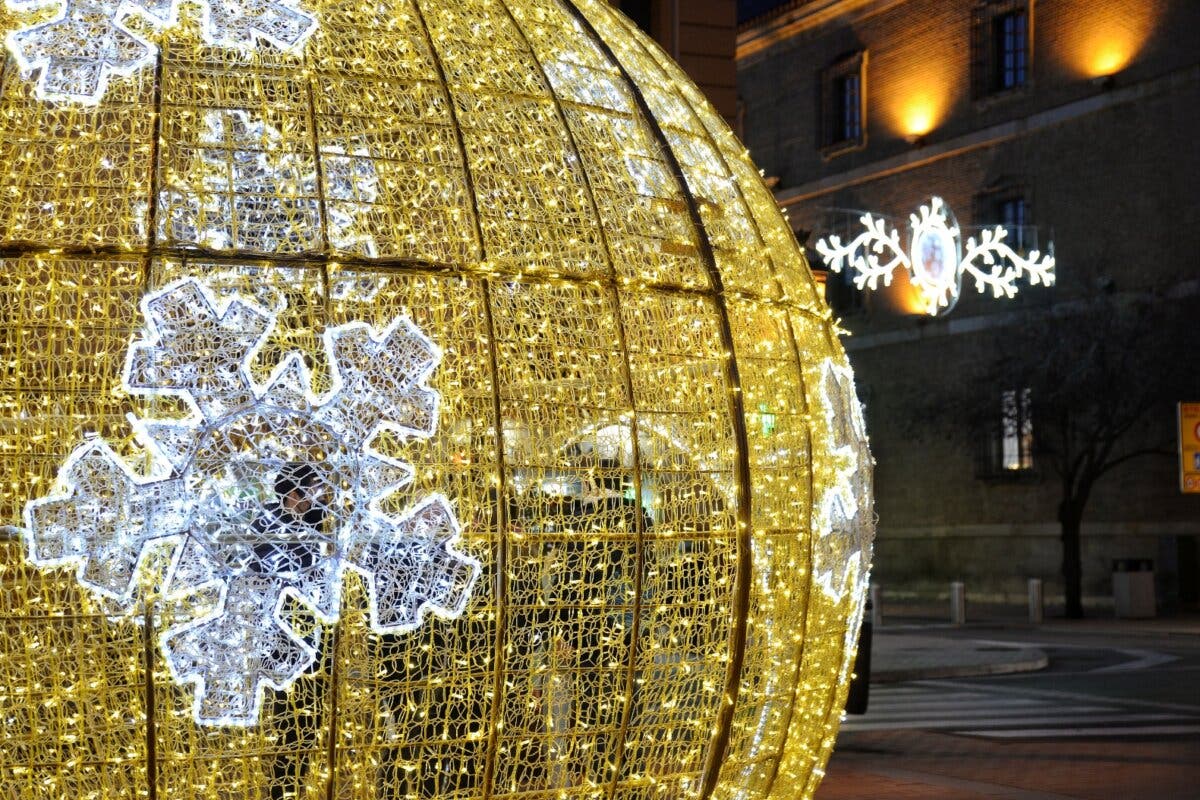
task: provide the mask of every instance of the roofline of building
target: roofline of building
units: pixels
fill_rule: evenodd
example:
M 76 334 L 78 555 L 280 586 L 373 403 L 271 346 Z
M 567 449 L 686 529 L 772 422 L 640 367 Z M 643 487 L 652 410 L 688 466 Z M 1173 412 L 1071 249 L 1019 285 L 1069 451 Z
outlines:
M 788 3 L 741 24 L 738 29 L 736 57 L 739 61 L 765 50 L 802 32 L 827 23 L 842 16 L 866 9 L 869 14 L 897 4 L 905 0 L 793 0 Z

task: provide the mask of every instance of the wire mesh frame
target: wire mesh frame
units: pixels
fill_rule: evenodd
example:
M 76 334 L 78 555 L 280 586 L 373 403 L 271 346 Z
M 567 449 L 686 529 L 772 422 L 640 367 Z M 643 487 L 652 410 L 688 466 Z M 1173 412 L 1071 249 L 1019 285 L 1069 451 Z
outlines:
M 750 487 L 747 437 L 745 429 L 745 411 L 740 395 L 736 363 L 728 358 L 731 413 L 738 451 L 737 479 L 739 526 L 737 584 L 735 592 L 735 618 L 733 628 L 734 647 L 730 648 L 734 656 L 729 667 L 726 694 L 735 699 L 741 668 L 740 656 L 744 647 L 747 616 L 747 597 L 751 567 L 749 559 L 750 501 Z M 734 350 L 728 315 L 723 301 L 724 291 L 720 281 L 721 276 L 711 249 L 696 201 L 683 176 L 683 170 L 674 157 L 669 142 L 658 127 L 635 82 L 622 70 L 628 87 L 637 100 L 645 122 L 650 125 L 668 157 L 688 203 L 688 213 L 700 237 L 705 265 L 713 281 L 713 290 L 701 291 L 676 286 L 658 285 L 652 287 L 659 291 L 676 292 L 686 295 L 696 294 L 711 297 L 720 316 L 722 344 L 730 354 Z M 320 271 L 322 283 L 329 286 L 329 263 L 384 270 L 402 267 L 411 270 L 426 270 L 433 272 L 471 273 L 471 268 L 447 268 L 437 264 L 400 261 L 389 263 L 385 260 L 359 260 L 344 257 L 330 258 L 304 256 L 291 259 L 271 259 L 272 263 L 291 263 L 323 266 Z M 727 744 L 729 725 L 733 715 L 734 703 L 730 702 L 724 707 L 717 735 L 706 759 L 703 795 L 708 796 L 713 790 L 720 765 L 722 751 Z M 145 257 L 147 267 L 157 258 L 169 255 L 182 255 L 180 251 L 159 247 L 152 238 Z M 495 322 L 489 318 L 487 322 L 490 339 L 492 343 L 491 358 L 495 367 L 496 350 Z M 487 769 L 491 772 L 493 768 L 496 728 L 493 724 L 490 734 L 492 741 Z M 616 283 L 610 252 L 608 289 L 615 297 Z M 640 489 L 642 478 L 640 472 L 640 459 L 634 457 L 635 485 Z M 626 384 L 630 385 L 628 351 L 622 342 L 622 350 L 625 354 L 624 365 Z M 35 251 L 31 248 L 9 246 L 6 251 L 15 255 Z M 156 102 L 160 102 L 161 78 L 161 59 L 158 66 L 159 77 L 155 82 Z M 497 690 L 503 686 L 503 667 L 498 665 L 495 673 Z M 500 481 L 504 480 L 503 447 L 498 454 Z M 234 257 L 219 257 L 214 256 L 206 260 L 221 260 L 225 258 L 232 263 L 245 263 L 245 259 Z M 496 410 L 500 407 L 499 388 L 493 383 L 493 398 Z M 482 276 L 492 276 L 503 270 L 491 268 L 477 272 Z M 501 585 L 507 581 L 507 572 L 502 568 L 497 571 Z M 502 438 L 501 417 L 498 413 L 496 419 L 497 436 Z M 575 10 L 577 17 L 595 33 L 584 15 Z M 151 214 L 155 214 L 157 191 L 152 193 Z M 618 770 L 608 793 L 614 792 L 620 774 Z M 159 139 L 158 128 L 160 117 L 156 114 L 155 145 Z M 499 708 L 498 699 L 494 699 L 493 723 Z M 503 654 L 503 645 L 498 640 L 496 649 L 498 656 Z M 82 251 L 90 255 L 97 254 L 97 249 L 89 248 Z M 630 653 L 629 677 L 631 676 L 634 654 Z M 610 57 L 619 64 L 614 52 L 606 48 Z M 156 792 L 157 781 L 152 781 L 150 792 Z M 477 194 L 470 192 L 472 204 L 477 202 Z M 623 738 L 628 720 L 627 713 L 622 728 Z M 641 550 L 641 531 L 638 536 L 638 554 Z M 158 226 L 150 224 L 151 238 Z M 461 131 L 455 125 L 461 148 Z M 331 720 L 331 731 L 336 724 L 336 718 Z M 309 87 L 310 109 L 312 86 L 310 82 Z M 567 282 L 574 280 L 568 276 L 561 279 Z M 500 588 L 500 598 L 504 597 L 504 589 Z M 465 167 L 469 180 L 470 172 L 469 167 Z M 797 347 L 793 332 L 793 348 Z M 619 743 L 617 752 L 624 752 Z M 503 632 L 504 626 L 500 625 L 497 630 Z M 158 171 L 152 170 L 150 175 L 155 176 Z M 485 305 L 489 312 L 491 307 L 490 303 Z M 329 792 L 333 791 L 331 778 Z M 500 514 L 506 513 L 501 505 Z M 633 441 L 637 448 L 636 434 Z M 478 213 L 474 217 L 478 225 Z M 153 709 L 152 699 L 148 707 Z M 482 234 L 478 233 L 482 245 Z M 327 299 L 328 292 L 322 292 Z M 597 34 L 596 39 L 603 42 Z

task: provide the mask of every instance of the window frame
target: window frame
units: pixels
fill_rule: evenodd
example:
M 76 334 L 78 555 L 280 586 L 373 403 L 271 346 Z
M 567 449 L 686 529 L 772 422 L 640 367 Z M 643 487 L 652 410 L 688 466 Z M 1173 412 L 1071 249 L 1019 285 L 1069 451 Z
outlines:
M 1034 451 L 1035 443 L 1032 389 L 1026 385 L 1019 388 L 1006 388 L 997 393 L 996 415 L 980 436 L 976 472 L 978 479 L 994 481 L 1031 481 L 1039 479 Z
M 1011 178 L 1004 178 L 995 182 L 986 189 L 975 196 L 974 205 L 975 214 L 974 219 L 977 228 L 990 228 L 997 225 L 1004 227 L 1009 231 L 1005 242 L 1015 251 L 1023 256 L 1040 245 L 1032 194 L 1028 186 L 1021 179 Z M 1023 206 L 1023 221 L 1021 229 L 1013 231 L 1005 220 L 1005 206 L 1018 200 Z
M 864 148 L 867 141 L 867 69 L 868 55 L 865 48 L 840 56 L 819 73 L 819 98 L 817 142 L 820 153 L 826 159 L 848 152 Z M 845 88 L 852 79 L 857 87 L 857 107 L 853 109 L 853 118 L 857 128 L 853 131 L 847 130 L 847 115 L 851 106 L 845 102 Z
M 981 0 L 974 9 L 972 28 L 972 94 L 976 101 L 986 101 L 1020 95 L 1032 89 L 1034 57 L 1034 0 Z M 1021 81 L 1005 82 L 1005 73 L 1009 69 L 1003 62 L 1006 51 L 1002 44 L 1006 34 L 1001 26 L 1018 15 L 1023 18 L 1022 47 L 1014 49 L 1022 58 L 1021 66 L 1013 65 L 1012 70 L 1020 73 Z

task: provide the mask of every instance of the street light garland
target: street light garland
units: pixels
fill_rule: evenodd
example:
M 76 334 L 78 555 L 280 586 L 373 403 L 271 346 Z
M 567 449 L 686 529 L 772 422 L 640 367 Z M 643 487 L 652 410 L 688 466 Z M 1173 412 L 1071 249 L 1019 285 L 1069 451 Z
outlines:
M 998 225 L 981 230 L 978 240 L 972 235 L 962 247 L 960 229 L 942 199 L 936 196 L 910 216 L 910 245 L 905 248 L 896 229 L 890 229 L 884 220 L 867 212 L 858 219 L 865 230 L 844 244 L 840 235 L 832 234 L 819 240 L 815 247 L 831 271 L 839 274 L 845 267 L 854 270 L 853 281 L 859 290 L 890 286 L 895 271 L 904 269 L 921 296 L 926 314 L 935 315 L 951 310 L 957 302 L 964 276 L 972 277 L 979 293 L 990 291 L 995 298 L 1014 298 L 1018 291 L 1017 281 L 1024 275 L 1031 285 L 1053 286 L 1055 258 L 1034 249 L 1025 254 L 1018 253 L 1008 242 L 1008 230 Z

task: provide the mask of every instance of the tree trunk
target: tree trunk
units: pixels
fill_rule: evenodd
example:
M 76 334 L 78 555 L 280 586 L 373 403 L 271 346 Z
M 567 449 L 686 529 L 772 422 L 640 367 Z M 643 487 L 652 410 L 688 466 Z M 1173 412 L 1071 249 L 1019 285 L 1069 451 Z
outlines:
M 1082 595 L 1082 573 L 1080 536 L 1082 512 L 1082 504 L 1065 499 L 1059 506 L 1059 519 L 1061 531 L 1062 551 L 1062 571 L 1064 582 L 1065 616 L 1069 619 L 1079 619 L 1083 618 Z

